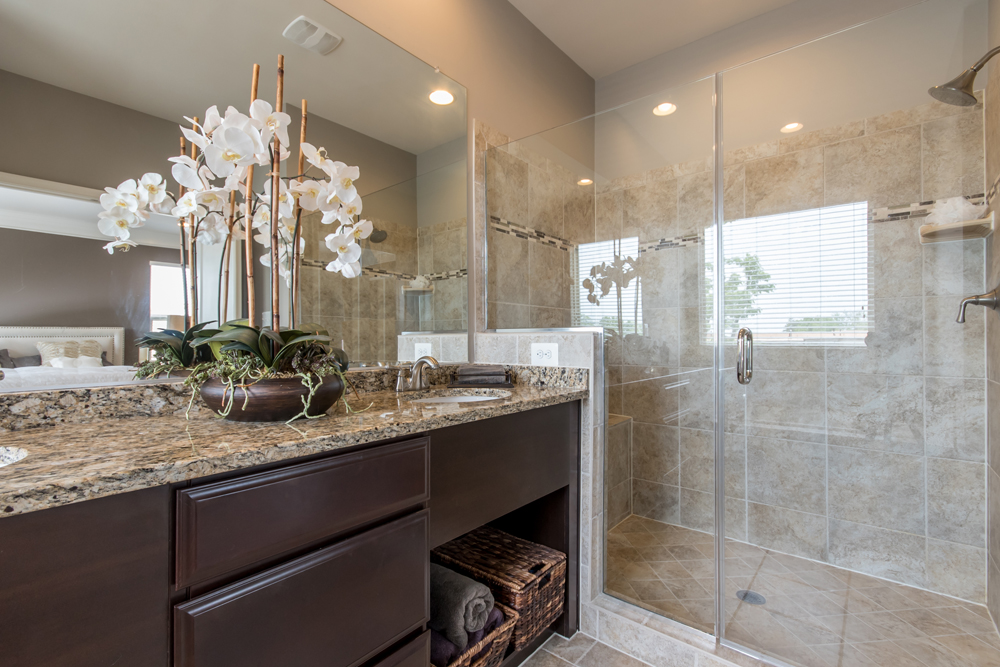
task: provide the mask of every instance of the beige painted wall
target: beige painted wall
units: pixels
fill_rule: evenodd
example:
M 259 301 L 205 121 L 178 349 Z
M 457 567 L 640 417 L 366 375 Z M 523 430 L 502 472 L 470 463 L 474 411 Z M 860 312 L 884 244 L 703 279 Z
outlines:
M 506 0 L 437 0 L 326 0 L 467 87 L 469 103 L 469 117 L 479 119 L 512 137 L 524 137 L 589 115 L 594 110 L 594 80 L 557 47 Z

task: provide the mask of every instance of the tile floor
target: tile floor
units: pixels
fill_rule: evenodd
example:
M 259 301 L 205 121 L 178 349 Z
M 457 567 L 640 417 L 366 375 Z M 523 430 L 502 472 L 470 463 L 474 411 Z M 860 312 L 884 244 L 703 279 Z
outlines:
M 801 667 L 933 667 L 959 665 L 970 667 L 1000 667 L 1000 639 L 985 607 L 801 558 L 729 540 L 726 547 L 726 639 Z M 631 515 L 608 533 L 606 593 L 710 633 L 714 623 L 714 547 L 712 535 Z M 735 598 L 739 589 L 750 589 L 767 597 L 765 605 L 750 605 Z
M 569 667 L 573 665 L 580 667 L 646 667 L 646 664 L 614 649 L 581 633 L 577 633 L 572 639 L 565 639 L 555 634 L 537 651 L 529 659 L 522 663 L 522 667 Z

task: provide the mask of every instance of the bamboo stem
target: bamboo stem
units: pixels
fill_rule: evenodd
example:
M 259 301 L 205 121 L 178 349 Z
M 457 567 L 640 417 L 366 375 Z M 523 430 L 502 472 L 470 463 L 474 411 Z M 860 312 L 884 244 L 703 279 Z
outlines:
M 280 141 L 275 131 L 273 138 L 273 148 L 271 172 L 271 293 L 272 329 L 279 332 L 280 326 L 279 297 L 280 292 L 279 255 L 279 226 L 281 222 L 279 213 L 280 165 Z M 283 55 L 278 55 L 276 103 L 274 109 L 275 113 L 281 112 L 283 105 L 283 90 L 284 60 Z
M 183 220 L 178 223 L 179 231 L 180 257 L 182 272 L 182 287 L 184 295 L 184 320 L 186 324 L 189 320 L 190 312 L 187 273 L 187 252 L 186 229 Z M 185 139 L 182 135 L 180 138 L 180 155 L 185 156 L 187 151 Z M 178 201 L 185 193 L 185 187 L 179 184 L 179 190 Z
M 189 231 L 186 235 L 187 247 L 187 252 L 190 265 L 190 270 L 191 274 L 188 283 L 188 289 L 191 306 L 190 312 L 188 313 L 187 328 L 194 326 L 198 317 L 197 288 L 197 268 L 195 265 L 194 230 L 194 213 L 188 217 Z M 197 160 L 197 147 L 193 142 L 190 147 L 190 156 L 193 160 Z M 193 127 L 196 131 L 199 121 L 198 117 L 193 117 Z
M 222 303 L 220 308 L 219 321 L 220 325 L 228 320 L 228 304 L 231 258 L 231 257 L 236 208 L 236 190 L 230 191 L 229 208 L 229 216 L 227 222 L 228 233 L 225 244 L 223 256 L 224 266 L 222 279 L 220 282 L 220 288 L 222 299 Z
M 292 287 L 291 291 L 292 299 L 291 315 L 293 328 L 301 321 L 300 294 L 301 255 L 300 249 L 302 209 L 296 199 L 296 224 L 293 237 L 292 260 Z M 304 174 L 305 158 L 302 145 L 306 140 L 307 112 L 307 100 L 301 99 L 301 119 L 298 158 L 298 174 Z M 304 179 L 300 176 L 297 180 L 300 184 Z
M 245 197 L 246 211 L 244 218 L 245 240 L 244 238 L 247 288 L 247 300 L 248 322 L 249 326 L 255 326 L 256 314 L 256 308 L 254 282 L 254 269 L 252 240 L 253 194 L 253 181 L 254 165 L 250 164 L 247 169 L 246 182 L 246 193 Z M 253 69 L 251 93 L 251 105 L 257 98 L 259 64 L 254 64 Z

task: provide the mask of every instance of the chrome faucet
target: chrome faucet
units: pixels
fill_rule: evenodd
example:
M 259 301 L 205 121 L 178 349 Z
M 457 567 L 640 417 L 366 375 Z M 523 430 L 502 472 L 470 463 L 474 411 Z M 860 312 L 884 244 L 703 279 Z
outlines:
M 983 306 L 995 310 L 1000 309 L 1000 286 L 989 293 L 963 298 L 960 305 L 959 314 L 956 321 L 961 324 L 965 324 L 965 319 L 966 307 L 971 304 Z
M 424 368 L 435 369 L 439 368 L 439 363 L 434 357 L 428 356 L 422 356 L 413 363 L 409 370 L 410 376 L 408 382 L 404 377 L 401 369 L 397 381 L 396 388 L 396 392 L 415 391 L 428 389 L 430 385 L 424 373 Z

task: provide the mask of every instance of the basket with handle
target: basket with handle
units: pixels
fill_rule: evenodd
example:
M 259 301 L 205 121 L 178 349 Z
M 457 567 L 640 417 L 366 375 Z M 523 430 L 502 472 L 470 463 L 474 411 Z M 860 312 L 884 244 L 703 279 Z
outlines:
M 457 659 L 448 665 L 448 667 L 497 667 L 502 663 L 516 626 L 519 616 L 517 612 L 501 604 L 496 605 L 504 613 L 505 619 L 501 625 L 476 644 L 467 648 Z
M 563 553 L 487 526 L 473 531 L 433 550 L 431 555 L 432 561 L 448 567 L 488 586 L 497 602 L 515 610 L 520 617 L 514 629 L 512 641 L 515 650 L 522 648 L 549 627 L 562 613 L 565 601 L 567 558 Z

